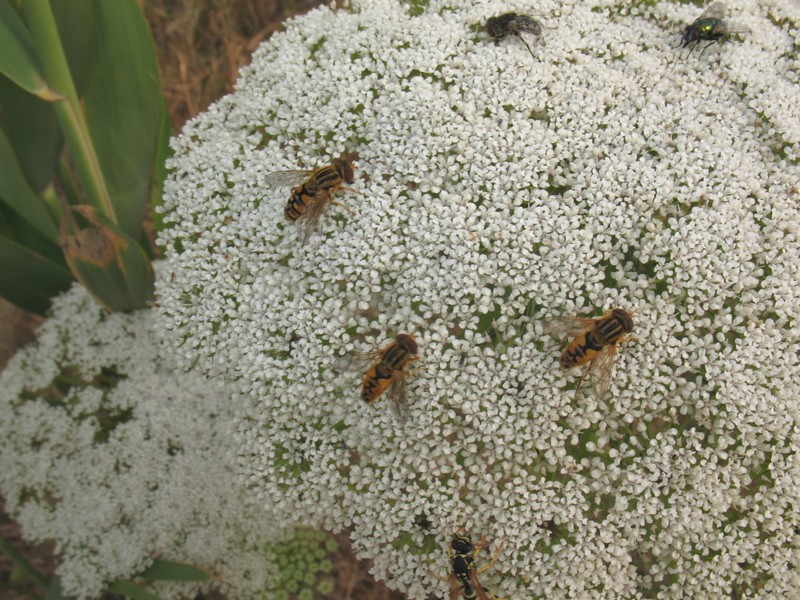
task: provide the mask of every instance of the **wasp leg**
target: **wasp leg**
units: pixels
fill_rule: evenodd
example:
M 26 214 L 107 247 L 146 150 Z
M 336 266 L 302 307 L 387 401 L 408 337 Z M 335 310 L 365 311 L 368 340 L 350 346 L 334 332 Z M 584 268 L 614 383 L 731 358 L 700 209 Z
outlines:
M 478 574 L 482 573 L 493 567 L 493 566 L 503 549 L 505 545 L 505 541 L 501 543 L 488 563 L 475 571 L 477 575 Z M 478 552 L 483 546 L 483 545 L 476 549 L 475 556 L 477 556 Z

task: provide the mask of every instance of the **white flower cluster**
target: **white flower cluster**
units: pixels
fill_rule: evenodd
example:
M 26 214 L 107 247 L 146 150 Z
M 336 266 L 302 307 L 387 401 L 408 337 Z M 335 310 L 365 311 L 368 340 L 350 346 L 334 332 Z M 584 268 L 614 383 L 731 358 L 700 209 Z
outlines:
M 40 328 L 37 342 L 16 354 L 0 378 L 0 486 L 10 512 L 21 524 L 26 538 L 36 541 L 54 541 L 61 560 L 58 570 L 64 592 L 78 599 L 97 597 L 110 581 L 133 578 L 157 558 L 188 563 L 207 570 L 214 580 L 205 586 L 226 589 L 232 598 L 254 597 L 277 577 L 265 547 L 283 534 L 283 527 L 265 519 L 248 497 L 226 458 L 230 436 L 231 410 L 226 392 L 198 375 L 186 375 L 174 369 L 174 361 L 159 356 L 159 331 L 151 310 L 127 315 L 107 315 L 81 286 L 77 286 L 54 301 L 50 319 Z M 198 585 L 159 583 L 153 587 L 164 598 L 187 597 Z
M 704 51 L 674 48 L 701 8 L 675 2 L 503 0 L 360 1 L 347 10 L 320 9 L 293 21 L 258 50 L 234 92 L 187 126 L 177 140 L 165 202 L 170 275 L 160 284 L 160 316 L 174 339 L 177 359 L 234 384 L 242 392 L 237 442 L 244 474 L 267 508 L 336 530 L 350 529 L 357 553 L 373 560 L 375 575 L 416 599 L 448 589 L 428 571 L 448 574 L 448 539 L 459 526 L 490 541 L 477 564 L 506 542 L 493 567 L 479 576 L 494 594 L 515 598 L 658 598 L 789 597 L 800 595 L 799 519 L 800 281 L 798 6 L 788 0 L 731 1 L 731 20 L 753 31 Z M 592 316 L 616 305 L 634 313 L 636 340 L 622 347 L 610 391 L 599 400 L 586 388 L 576 397 L 577 373 L 559 369 L 560 342 L 546 333 L 554 315 Z M 282 217 L 290 189 L 265 186 L 270 171 L 321 167 L 346 151 L 358 152 L 355 193 L 337 194 L 356 215 L 331 205 L 305 246 Z M 336 357 L 382 347 L 400 332 L 416 335 L 422 369 L 409 378 L 410 417 L 404 424 L 394 419 L 385 396 L 369 407 L 360 400 L 360 376 L 332 370 Z M 527 37 L 536 58 L 512 35 L 496 45 L 477 29 L 487 18 L 511 11 L 542 19 L 544 40 Z

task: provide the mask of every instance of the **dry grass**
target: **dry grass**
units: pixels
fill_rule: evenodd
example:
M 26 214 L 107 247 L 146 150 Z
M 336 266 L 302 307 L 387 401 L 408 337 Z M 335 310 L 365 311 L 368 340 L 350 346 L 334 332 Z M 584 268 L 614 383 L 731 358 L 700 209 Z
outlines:
M 165 94 L 175 130 L 179 130 L 185 121 L 202 111 L 212 102 L 231 91 L 240 67 L 248 63 L 251 54 L 261 41 L 280 28 L 283 20 L 322 4 L 321 0 L 276 0 L 259 2 L 254 0 L 144 0 L 143 4 L 159 54 L 159 59 Z
M 140 0 L 149 21 L 158 52 L 163 85 L 174 131 L 178 132 L 186 121 L 205 109 L 212 102 L 232 91 L 240 67 L 248 63 L 250 55 L 260 42 L 281 27 L 283 20 L 322 4 L 322 0 Z M 336 574 L 336 587 L 329 600 L 402 600 L 403 595 L 391 592 L 367 574 L 365 564 L 356 560 L 345 537 L 337 536 L 341 548 L 334 558 Z M 17 309 L 0 300 L 0 371 L 15 350 L 31 340 L 40 319 Z M 51 577 L 57 563 L 50 547 L 25 544 L 20 537 L 19 527 L 6 515 L 0 497 L 0 534 L 7 539 L 45 576 Z M 43 597 L 43 591 L 36 584 L 20 579 L 7 557 L 0 553 L 0 600 L 30 600 Z

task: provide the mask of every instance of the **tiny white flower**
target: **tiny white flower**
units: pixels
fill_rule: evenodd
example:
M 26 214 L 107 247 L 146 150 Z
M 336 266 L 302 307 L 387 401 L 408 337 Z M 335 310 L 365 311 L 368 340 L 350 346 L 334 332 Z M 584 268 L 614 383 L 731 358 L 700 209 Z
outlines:
M 374 559 L 373 573 L 417 599 L 448 588 L 427 573 L 445 567 L 448 538 L 458 526 L 506 546 L 482 579 L 495 595 L 508 597 L 777 597 L 798 595 L 797 527 L 800 474 L 794 460 L 800 395 L 797 324 L 800 272 L 797 239 L 800 142 L 796 61 L 800 8 L 786 0 L 729 2 L 730 19 L 746 23 L 753 33 L 701 53 L 673 47 L 702 10 L 667 0 L 635 7 L 617 0 L 534 4 L 528 0 L 436 0 L 407 4 L 392 0 L 362 0 L 349 12 L 320 9 L 294 21 L 260 48 L 232 95 L 219 102 L 176 138 L 161 241 L 171 251 L 159 312 L 182 362 L 239 387 L 239 461 L 266 507 L 350 533 L 357 553 Z M 548 321 L 559 315 L 591 316 L 617 305 L 634 312 L 636 342 L 623 346 L 608 396 L 573 395 L 577 374 L 557 367 L 561 344 L 546 335 Z M 281 217 L 290 191 L 261 184 L 269 171 L 320 166 L 346 149 L 360 153 L 351 215 L 330 209 L 305 247 Z M 334 377 L 329 371 L 331 357 L 383 346 L 402 331 L 418 335 L 421 369 L 407 380 L 411 417 L 400 426 L 383 396 L 371 407 L 359 402 L 360 375 Z M 539 18 L 548 25 L 532 56 L 513 35 L 495 45 L 475 27 L 509 10 Z M 432 524 L 423 531 L 411 516 L 421 514 Z

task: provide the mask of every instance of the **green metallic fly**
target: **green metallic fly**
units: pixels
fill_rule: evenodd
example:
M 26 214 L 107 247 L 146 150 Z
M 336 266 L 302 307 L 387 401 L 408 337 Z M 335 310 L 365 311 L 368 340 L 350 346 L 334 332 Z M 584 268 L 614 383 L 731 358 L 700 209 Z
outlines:
M 724 38 L 726 39 L 733 33 L 750 33 L 748 28 L 730 29 L 724 20 L 728 9 L 723 2 L 713 2 L 695 21 L 685 28 L 679 46 L 684 48 L 691 45 L 689 55 L 702 40 L 710 42 L 703 48 L 700 56 L 712 45 Z

